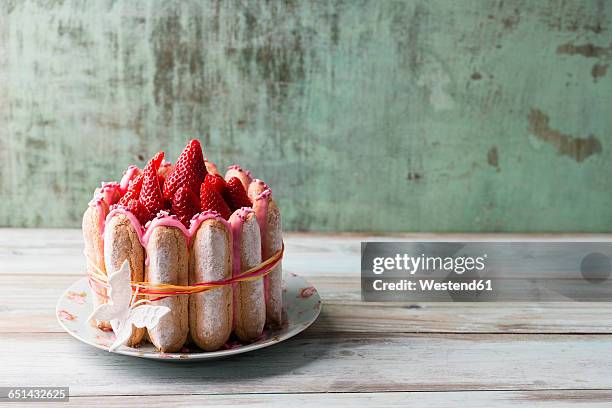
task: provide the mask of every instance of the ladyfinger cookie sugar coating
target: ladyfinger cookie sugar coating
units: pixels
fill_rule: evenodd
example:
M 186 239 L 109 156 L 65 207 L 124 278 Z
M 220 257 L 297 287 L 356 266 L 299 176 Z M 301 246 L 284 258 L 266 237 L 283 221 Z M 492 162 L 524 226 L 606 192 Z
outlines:
M 236 334 L 242 341 L 251 341 L 255 339 L 261 334 L 265 324 L 266 316 L 264 287 L 262 279 L 250 282 L 241 282 L 235 285 L 234 292 L 234 326 Z M 234 250 L 233 277 L 261 263 L 261 244 L 259 228 L 256 218 L 252 210 L 243 208 L 233 213 L 230 219 L 234 244 Z
M 212 351 L 222 348 L 231 340 L 232 333 L 243 342 L 250 342 L 261 336 L 265 325 L 280 325 L 282 316 L 282 271 L 279 258 L 282 254 L 282 232 L 279 210 L 268 187 L 262 180 L 252 179 L 250 172 L 235 165 L 229 167 L 223 178 L 213 163 L 205 160 L 198 140 L 191 140 L 173 165 L 165 160 L 163 151 L 158 153 L 141 169 L 130 165 L 118 183 L 104 183 L 96 192 L 83 217 L 83 230 L 88 273 L 105 276 L 117 270 L 126 259 L 130 264 L 133 282 L 146 282 L 151 285 L 164 284 L 198 289 L 207 284 L 209 290 L 197 292 L 175 292 L 166 296 L 135 292 L 134 300 L 147 299 L 153 304 L 167 306 L 171 310 L 148 335 L 148 339 L 162 352 L 181 351 L 189 334 L 194 344 L 203 350 Z M 91 278 L 95 302 L 102 303 L 107 301 L 104 283 Z M 144 331 L 134 329 L 128 345 L 132 346 L 143 340 Z M 261 274 L 244 279 L 239 276 L 260 266 Z M 261 263 L 275 257 L 273 269 Z M 109 322 L 96 322 L 100 328 L 110 329 Z M 216 287 L 209 284 L 224 281 Z M 236 278 L 241 281 L 224 282 Z
M 103 241 L 104 220 L 108 211 L 108 206 L 102 198 L 98 197 L 93 199 L 83 215 L 82 226 L 85 248 L 84 252 L 87 259 L 87 273 L 91 274 L 99 271 L 105 275 L 106 271 L 103 253 L 104 239 Z M 107 295 L 105 288 L 98 288 L 92 294 L 94 307 L 106 303 Z M 111 329 L 110 322 L 106 321 L 96 321 L 96 325 L 102 329 Z
M 144 280 L 144 249 L 139 240 L 138 234 L 129 219 L 125 214 L 119 214 L 110 218 L 104 229 L 104 250 L 105 266 L 107 271 L 114 271 L 118 270 L 126 259 L 128 260 L 131 272 L 131 280 L 135 282 L 139 282 Z M 134 326 L 128 343 L 129 347 L 140 343 L 146 331 L 144 328 L 137 328 Z
M 191 338 L 196 345 L 206 351 L 213 351 L 222 347 L 228 340 L 232 330 L 232 287 L 228 285 L 205 292 L 190 295 L 189 306 L 189 322 Z M 190 272 L 189 283 L 221 281 L 232 278 L 232 240 L 231 233 L 225 220 L 207 219 L 200 226 L 192 240 L 189 266 Z
M 282 249 L 283 242 L 282 237 L 282 230 L 280 212 L 275 202 L 272 198 L 271 189 L 261 180 L 256 179 L 251 182 L 248 192 L 249 196 L 253 203 L 253 209 L 256 215 L 260 231 L 262 247 L 262 258 L 266 260 Z M 272 326 L 279 326 L 282 322 L 282 264 L 280 261 L 264 278 L 264 283 L 266 307 L 266 323 Z
M 145 268 L 145 278 L 147 282 L 167 284 L 188 285 L 188 259 L 187 242 L 185 237 L 180 230 L 170 227 L 162 226 L 154 229 L 150 235 L 146 248 L 148 256 L 148 264 Z M 161 352 L 178 352 L 186 341 L 188 330 L 188 300 L 186 295 L 168 297 L 157 301 L 155 305 L 170 307 L 170 313 L 162 317 L 156 327 L 148 332 L 149 339 Z

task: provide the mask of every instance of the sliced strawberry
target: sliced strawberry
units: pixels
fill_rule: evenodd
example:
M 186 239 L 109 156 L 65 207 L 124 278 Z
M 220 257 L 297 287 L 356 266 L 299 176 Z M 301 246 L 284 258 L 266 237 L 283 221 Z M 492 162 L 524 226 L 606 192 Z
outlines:
M 178 158 L 166 180 L 164 194 L 165 198 L 170 199 L 180 187 L 185 186 L 197 195 L 204 178 L 207 173 L 203 157 L 201 146 L 199 141 L 194 139 L 189 142 Z
M 232 211 L 242 207 L 251 207 L 252 204 L 240 180 L 236 177 L 232 177 L 227 183 L 227 187 L 225 191 L 224 198 L 228 203 Z
M 164 152 L 158 152 L 146 165 L 143 171 L 143 182 L 138 201 L 145 207 L 152 219 L 158 212 L 164 208 L 164 202 L 157 172 L 164 155 Z
M 163 209 L 169 211 L 171 210 L 172 206 L 172 199 L 170 198 L 166 198 L 164 193 L 165 191 L 165 178 L 161 172 L 161 166 L 158 172 L 158 179 L 162 193 L 163 201 Z M 163 163 L 162 161 L 162 165 L 163 167 Z
M 214 190 L 223 195 L 226 189 L 226 183 L 223 177 L 217 174 L 209 174 L 211 173 L 205 175 L 204 183 L 207 187 Z
M 227 220 L 229 219 L 232 213 L 230 209 L 220 194 L 216 191 L 208 187 L 203 183 L 201 186 L 200 198 L 201 210 L 204 211 L 214 211 L 218 213 L 221 217 Z
M 127 206 L 130 200 L 134 199 L 138 199 L 142 187 L 143 177 L 142 173 L 141 173 L 129 182 L 129 185 L 127 191 L 124 195 L 119 202 L 120 205 Z
M 136 199 L 131 199 L 127 204 L 127 208 L 140 222 L 143 226 L 150 220 L 154 218 L 154 215 L 150 214 L 146 208 Z
M 162 175 L 158 173 L 157 175 L 158 181 L 160 188 L 160 189 L 162 193 L 162 197 L 164 196 L 163 193 L 164 191 L 165 179 Z
M 192 191 L 185 187 L 180 187 L 175 194 L 172 201 L 172 213 L 176 215 L 179 220 L 189 229 L 190 221 L 194 215 L 200 212 L 200 202 L 198 196 L 193 193 Z

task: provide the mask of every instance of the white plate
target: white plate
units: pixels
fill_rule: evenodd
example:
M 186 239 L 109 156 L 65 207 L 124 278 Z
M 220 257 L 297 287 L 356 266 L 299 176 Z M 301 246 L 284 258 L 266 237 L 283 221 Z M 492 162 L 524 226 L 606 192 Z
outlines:
M 177 361 L 222 358 L 270 346 L 294 336 L 306 329 L 314 322 L 320 313 L 321 305 L 320 297 L 316 289 L 304 279 L 297 275 L 290 273 L 284 275 L 283 288 L 283 326 L 277 329 L 266 329 L 259 340 L 249 344 L 237 344 L 227 345 L 225 349 L 213 352 L 205 352 L 190 345 L 186 346 L 179 353 L 165 353 L 157 351 L 150 343 L 144 342 L 138 349 L 124 346 L 114 351 L 119 354 L 154 359 L 173 359 Z M 89 322 L 85 321 L 93 309 L 91 297 L 86 277 L 83 277 L 69 287 L 57 302 L 56 313 L 59 322 L 64 329 L 75 338 L 83 342 L 107 351 L 114 340 L 114 333 L 100 330 Z

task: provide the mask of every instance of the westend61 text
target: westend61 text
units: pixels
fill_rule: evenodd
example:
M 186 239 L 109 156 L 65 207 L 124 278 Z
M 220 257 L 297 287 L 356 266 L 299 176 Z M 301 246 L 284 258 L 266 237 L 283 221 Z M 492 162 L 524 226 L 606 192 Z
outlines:
M 390 281 L 379 280 L 373 280 L 373 289 L 376 291 L 458 291 L 466 292 L 464 291 L 493 291 L 491 280 L 487 279 L 476 279 L 469 281 L 456 282 L 450 281 L 439 282 L 432 279 L 419 279 L 415 281 L 403 279 Z

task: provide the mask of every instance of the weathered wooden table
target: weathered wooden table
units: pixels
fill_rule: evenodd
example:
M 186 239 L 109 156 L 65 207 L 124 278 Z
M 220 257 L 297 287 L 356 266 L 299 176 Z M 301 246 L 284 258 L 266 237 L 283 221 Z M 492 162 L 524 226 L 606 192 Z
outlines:
M 305 276 L 319 289 L 324 303 L 319 320 L 304 333 L 276 346 L 224 360 L 188 363 L 163 363 L 111 354 L 81 343 L 64 333 L 55 318 L 55 303 L 64 289 L 85 273 L 80 230 L 44 230 L 0 229 L 0 325 L 2 352 L 0 359 L 0 386 L 70 386 L 71 402 L 82 405 L 100 403 L 107 407 L 145 404 L 149 407 L 206 404 L 214 405 L 256 403 L 265 406 L 291 406 L 295 403 L 319 405 L 450 406 L 466 403 L 470 406 L 612 405 L 612 305 L 603 303 L 429 304 L 374 304 L 361 302 L 359 278 L 360 240 L 389 238 L 343 235 L 287 234 L 284 269 Z M 496 236 L 412 234 L 392 238 L 487 240 Z M 603 235 L 587 237 L 611 239 Z M 566 239 L 586 237 L 573 235 Z

